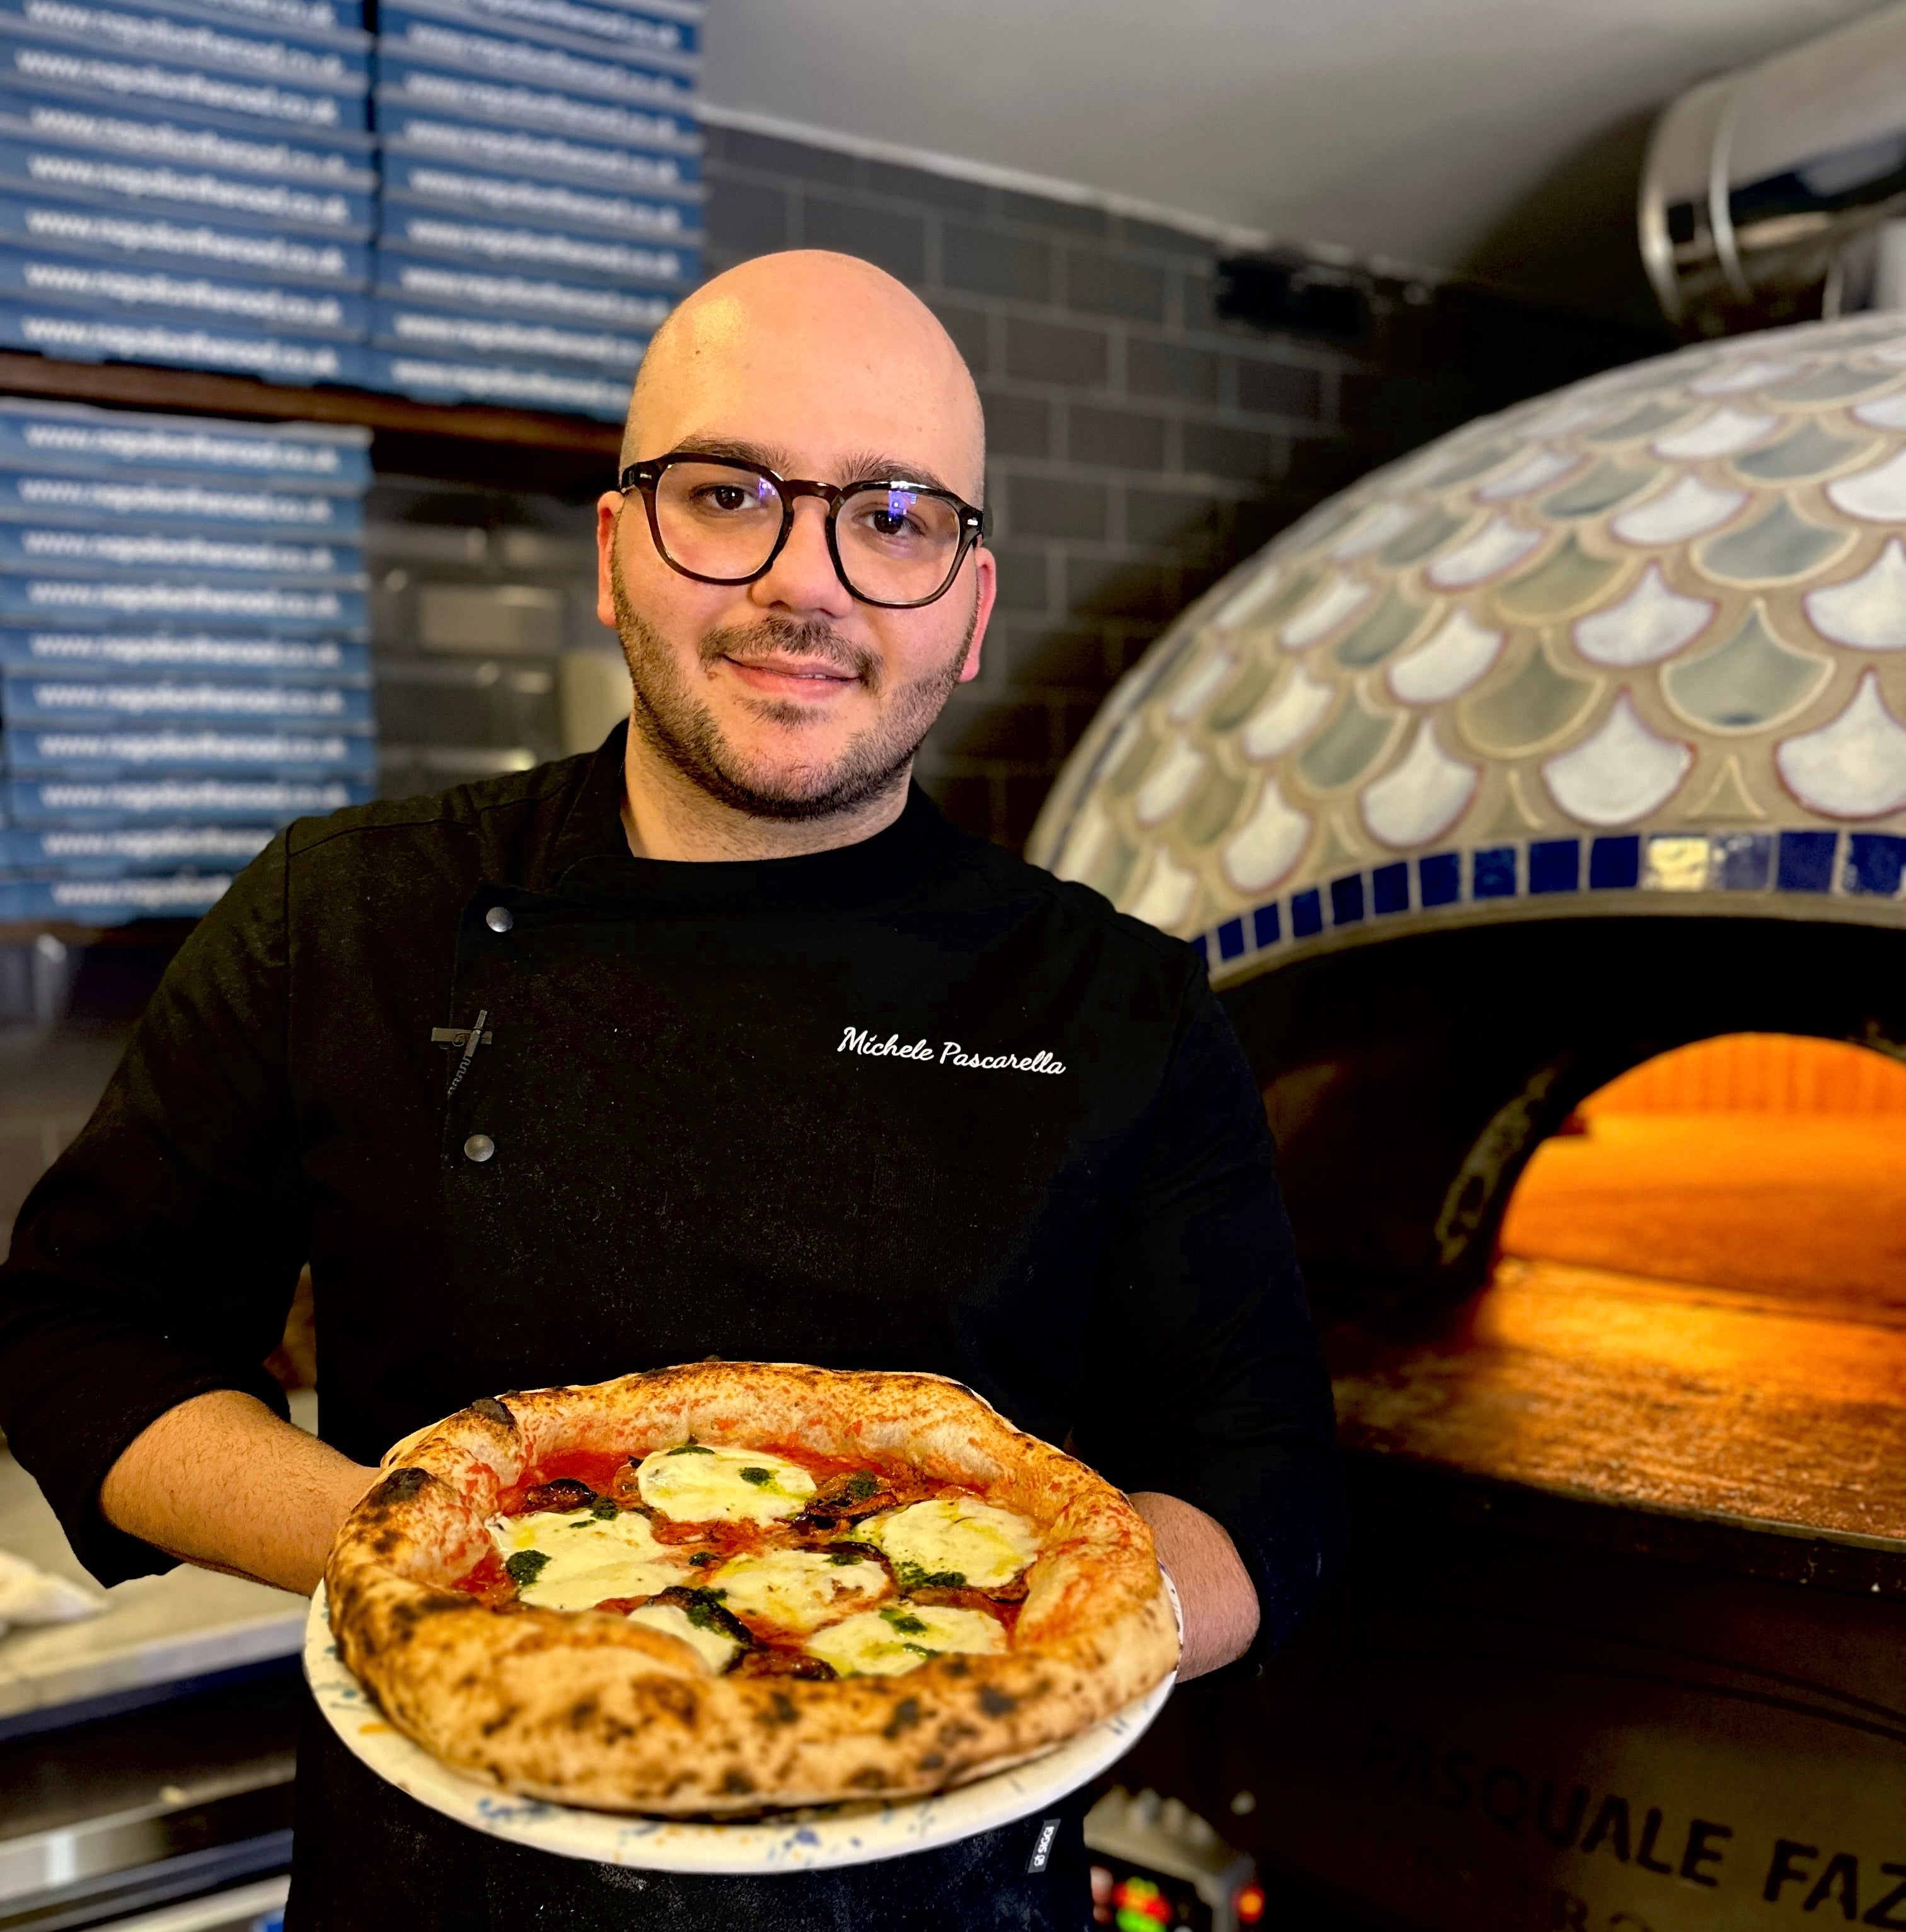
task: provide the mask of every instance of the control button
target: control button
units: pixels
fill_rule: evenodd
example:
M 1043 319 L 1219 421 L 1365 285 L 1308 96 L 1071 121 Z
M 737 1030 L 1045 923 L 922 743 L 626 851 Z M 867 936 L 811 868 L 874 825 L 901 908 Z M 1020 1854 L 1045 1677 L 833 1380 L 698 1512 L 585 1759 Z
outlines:
M 511 932 L 514 924 L 513 914 L 507 906 L 497 905 L 490 908 L 485 915 L 485 922 L 491 930 L 500 934 Z
M 484 1134 L 478 1133 L 469 1136 L 463 1144 L 463 1150 L 467 1158 L 474 1162 L 481 1163 L 488 1161 L 495 1152 L 495 1144 L 491 1138 Z

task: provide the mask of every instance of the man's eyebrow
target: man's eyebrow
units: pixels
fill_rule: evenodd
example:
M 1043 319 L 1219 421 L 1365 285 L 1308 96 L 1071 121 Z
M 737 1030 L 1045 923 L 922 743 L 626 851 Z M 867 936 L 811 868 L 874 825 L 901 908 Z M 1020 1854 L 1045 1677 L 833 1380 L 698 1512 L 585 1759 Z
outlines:
M 667 454 L 699 454 L 750 464 L 787 478 L 793 473 L 794 460 L 784 448 L 732 437 L 691 434 L 682 439 Z M 838 466 L 836 477 L 823 479 L 843 483 L 859 481 L 905 480 L 956 494 L 931 466 L 915 460 L 877 452 L 856 452 Z
M 787 452 L 781 448 L 727 436 L 692 434 L 680 440 L 665 455 L 694 454 L 724 458 L 787 475 L 791 459 Z
M 929 466 L 916 460 L 874 452 L 856 453 L 847 460 L 838 480 L 844 482 L 861 480 L 903 480 L 918 482 L 934 489 L 952 490 L 950 487 Z

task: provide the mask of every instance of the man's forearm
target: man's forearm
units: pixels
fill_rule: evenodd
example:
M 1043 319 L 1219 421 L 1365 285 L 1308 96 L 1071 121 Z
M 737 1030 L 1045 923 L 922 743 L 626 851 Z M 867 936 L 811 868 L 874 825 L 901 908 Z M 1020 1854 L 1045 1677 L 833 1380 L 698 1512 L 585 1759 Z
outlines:
M 1191 1504 L 1164 1492 L 1142 1492 L 1129 1498 L 1152 1528 L 1158 1558 L 1178 1589 L 1185 1626 L 1183 1646 L 1178 1672 L 1181 1682 L 1218 1668 L 1244 1654 L 1257 1634 L 1260 1614 L 1255 1589 L 1227 1532 L 1214 1518 Z
M 220 1390 L 201 1395 L 166 1412 L 141 1432 L 115 1461 L 100 1492 L 101 1510 L 115 1527 L 199 1567 L 229 1571 L 307 1595 L 315 1588 L 337 1527 L 377 1474 L 278 1418 L 253 1396 Z

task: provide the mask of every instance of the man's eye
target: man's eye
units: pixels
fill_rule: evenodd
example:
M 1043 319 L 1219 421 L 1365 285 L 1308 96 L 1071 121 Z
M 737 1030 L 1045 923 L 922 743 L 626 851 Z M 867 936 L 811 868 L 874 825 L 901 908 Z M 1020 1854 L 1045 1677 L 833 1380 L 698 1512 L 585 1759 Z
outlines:
M 712 507 L 724 511 L 733 511 L 745 507 L 751 500 L 751 494 L 740 485 L 726 484 L 712 487 L 703 493 L 704 502 Z

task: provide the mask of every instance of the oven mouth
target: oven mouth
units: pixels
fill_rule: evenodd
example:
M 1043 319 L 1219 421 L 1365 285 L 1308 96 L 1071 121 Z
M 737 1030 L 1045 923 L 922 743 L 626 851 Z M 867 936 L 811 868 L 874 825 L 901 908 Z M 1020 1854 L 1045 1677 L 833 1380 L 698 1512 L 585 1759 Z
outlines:
M 1336 1387 L 1341 1439 L 1357 1465 L 1453 1476 L 1624 1509 L 1906 1552 L 1906 1477 L 1895 1450 L 1906 1384 L 1906 1064 L 1894 938 L 1872 928 L 1652 920 L 1453 934 L 1336 958 L 1276 997 L 1277 974 L 1230 1004 L 1257 1066 L 1281 1153 L 1290 1210 Z

